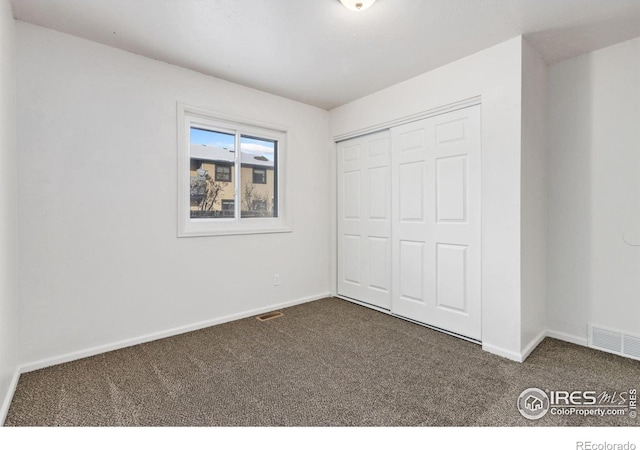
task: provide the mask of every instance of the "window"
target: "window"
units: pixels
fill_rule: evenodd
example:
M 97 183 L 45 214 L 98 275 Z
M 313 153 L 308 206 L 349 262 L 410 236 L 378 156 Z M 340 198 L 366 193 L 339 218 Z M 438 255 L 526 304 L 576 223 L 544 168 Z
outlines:
M 179 225 L 178 236 L 187 236 L 273 232 L 290 231 L 286 205 L 286 155 L 287 133 L 282 127 L 253 123 L 185 106 L 178 105 L 179 159 Z
M 266 184 L 267 173 L 265 169 L 255 169 L 254 167 L 253 172 L 253 183 L 256 184 Z
M 232 217 L 234 216 L 235 208 L 235 201 L 233 200 L 225 200 L 223 199 L 221 204 L 222 216 L 225 217 Z
M 216 169 L 215 178 L 216 181 L 229 182 L 231 182 L 231 166 L 220 165 L 216 165 Z

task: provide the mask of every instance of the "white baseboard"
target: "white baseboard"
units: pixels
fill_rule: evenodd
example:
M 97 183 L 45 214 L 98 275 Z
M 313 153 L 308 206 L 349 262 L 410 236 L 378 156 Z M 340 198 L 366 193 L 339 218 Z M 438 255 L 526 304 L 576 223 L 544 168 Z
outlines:
M 275 310 L 293 306 L 332 296 L 328 292 L 290 301 L 238 313 L 169 329 L 107 344 L 93 347 L 31 362 L 22 365 L 19 369 L 21 373 L 25 373 L 87 357 L 93 356 L 107 352 L 140 344 L 197 330 L 220 324 L 250 317 Z
M 488 352 L 511 360 L 516 362 L 520 362 L 520 363 L 524 361 L 522 354 L 517 352 L 512 351 L 496 346 L 489 344 L 483 342 L 482 347 L 483 350 Z
M 582 338 L 578 336 L 566 333 L 551 330 L 547 330 L 547 337 L 553 338 L 567 342 L 583 346 L 588 347 L 588 338 Z
M 527 358 L 544 339 L 545 337 L 549 337 L 575 344 L 587 347 L 588 342 L 586 338 L 581 338 L 577 336 L 551 330 L 547 330 L 542 332 L 535 338 L 519 353 L 508 350 L 489 344 L 483 343 L 483 350 L 509 359 L 518 362 L 524 362 Z
M 553 338 L 587 347 L 587 339 L 568 334 L 550 330 L 544 330 L 527 345 L 522 349 L 521 353 L 514 352 L 489 344 L 483 344 L 483 350 L 512 360 L 518 362 L 524 362 L 537 346 L 547 337 Z
M 528 357 L 535 349 L 547 336 L 547 331 L 543 330 L 540 334 L 533 339 L 528 345 L 524 347 L 521 353 L 522 361 L 525 361 Z
M 4 425 L 9 409 L 11 403 L 16 389 L 21 372 L 21 370 L 18 366 L 15 371 L 1 407 L 0 412 L 0 426 Z

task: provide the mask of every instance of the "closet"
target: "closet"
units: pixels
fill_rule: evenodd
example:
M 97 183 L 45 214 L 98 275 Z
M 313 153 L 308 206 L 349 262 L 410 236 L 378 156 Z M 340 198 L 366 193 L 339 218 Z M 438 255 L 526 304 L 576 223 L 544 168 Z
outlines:
M 480 104 L 393 127 L 387 130 L 339 142 L 337 146 L 337 178 L 338 294 L 387 311 L 393 314 L 475 340 L 481 341 L 481 167 Z

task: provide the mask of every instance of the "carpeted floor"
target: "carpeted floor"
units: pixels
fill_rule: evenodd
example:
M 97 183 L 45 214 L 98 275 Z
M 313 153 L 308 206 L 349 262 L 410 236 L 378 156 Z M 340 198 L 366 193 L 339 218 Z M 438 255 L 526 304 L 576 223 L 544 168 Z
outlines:
M 40 370 L 22 375 L 5 424 L 9 426 L 492 426 L 573 426 L 639 426 L 640 420 L 627 417 L 561 417 L 548 414 L 537 422 L 524 419 L 515 408 L 518 395 L 527 387 L 556 390 L 586 389 L 616 391 L 640 388 L 640 362 L 547 338 L 522 365 L 482 351 L 480 346 L 334 298 L 330 298 L 285 309 L 285 316 L 265 322 L 249 318 Z

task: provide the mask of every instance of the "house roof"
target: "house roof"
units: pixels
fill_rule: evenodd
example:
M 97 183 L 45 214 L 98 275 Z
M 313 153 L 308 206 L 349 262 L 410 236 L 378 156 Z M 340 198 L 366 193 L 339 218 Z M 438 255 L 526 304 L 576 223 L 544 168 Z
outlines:
M 235 151 L 224 148 L 202 144 L 191 144 L 191 158 L 216 162 L 223 162 L 231 164 L 235 161 Z M 255 166 L 273 168 L 274 162 L 259 154 L 247 152 L 241 152 L 241 164 Z

